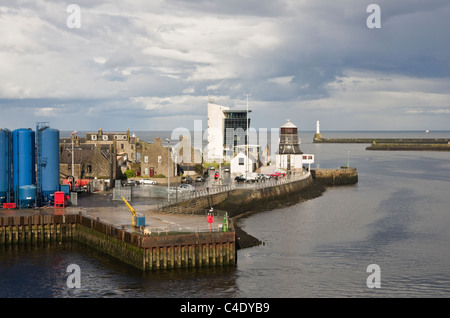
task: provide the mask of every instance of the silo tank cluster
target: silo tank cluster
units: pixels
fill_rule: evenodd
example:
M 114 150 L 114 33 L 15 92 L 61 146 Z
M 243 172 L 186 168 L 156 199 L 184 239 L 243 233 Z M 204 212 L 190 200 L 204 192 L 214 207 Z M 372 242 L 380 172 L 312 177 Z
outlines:
M 29 208 L 53 203 L 54 193 L 60 189 L 59 176 L 59 131 L 48 127 L 45 127 L 36 132 L 29 128 L 22 128 L 12 131 L 5 129 L 0 129 L 0 207 L 5 203 L 15 203 L 16 207 L 21 208 Z
M 51 128 L 45 128 L 40 131 L 41 137 L 41 153 L 38 157 L 41 170 L 41 179 L 42 199 L 43 203 L 47 203 L 50 204 L 54 202 L 54 193 L 60 190 L 60 180 L 59 157 L 59 131 Z
M 11 143 L 12 141 L 11 136 L 11 132 L 6 129 L 0 129 L 0 207 L 5 203 L 10 202 L 10 196 L 12 188 L 11 184 L 12 180 L 11 171 L 11 153 L 12 147 Z

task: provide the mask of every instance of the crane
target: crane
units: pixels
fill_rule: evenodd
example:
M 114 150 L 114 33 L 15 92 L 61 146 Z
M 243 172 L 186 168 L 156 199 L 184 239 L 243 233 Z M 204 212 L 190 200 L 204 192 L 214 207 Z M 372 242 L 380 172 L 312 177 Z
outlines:
M 141 226 L 145 227 L 145 217 L 140 214 L 138 214 L 134 208 L 130 205 L 124 197 L 122 197 L 123 200 L 127 206 L 130 210 L 132 214 L 132 226 L 135 227 L 137 221 L 138 225 L 136 226 L 141 227 Z

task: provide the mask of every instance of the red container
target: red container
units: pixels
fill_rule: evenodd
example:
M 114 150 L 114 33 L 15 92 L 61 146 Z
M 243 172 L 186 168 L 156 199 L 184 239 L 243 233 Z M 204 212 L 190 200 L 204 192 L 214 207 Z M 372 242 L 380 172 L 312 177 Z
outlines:
M 58 191 L 54 193 L 54 201 L 55 207 L 62 205 L 64 208 L 65 196 L 65 195 L 63 191 Z

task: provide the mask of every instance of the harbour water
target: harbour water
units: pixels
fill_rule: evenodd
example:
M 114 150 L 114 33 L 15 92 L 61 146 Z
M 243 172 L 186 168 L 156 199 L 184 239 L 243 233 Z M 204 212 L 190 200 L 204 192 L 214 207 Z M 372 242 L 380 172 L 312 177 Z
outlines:
M 254 214 L 240 219 L 238 224 L 250 234 L 263 241 L 263 245 L 238 251 L 237 266 L 227 267 L 175 270 L 144 273 L 90 249 L 76 245 L 51 246 L 44 249 L 0 249 L 0 297 L 47 297 L 52 298 L 71 297 L 238 298 L 359 297 L 450 297 L 450 192 L 450 152 L 382 151 L 365 151 L 366 144 L 312 144 L 314 132 L 301 133 L 303 153 L 315 153 L 316 168 L 335 168 L 349 164 L 358 169 L 359 182 L 355 185 L 330 188 L 320 197 L 288 207 Z M 397 138 L 450 138 L 450 132 L 322 132 L 324 137 Z M 81 272 L 81 288 L 71 289 L 67 287 L 67 267 L 71 264 L 79 264 Z M 380 288 L 368 288 L 367 280 L 371 273 L 366 270 L 371 263 L 380 267 Z M 150 141 L 159 133 L 137 132 L 137 136 Z

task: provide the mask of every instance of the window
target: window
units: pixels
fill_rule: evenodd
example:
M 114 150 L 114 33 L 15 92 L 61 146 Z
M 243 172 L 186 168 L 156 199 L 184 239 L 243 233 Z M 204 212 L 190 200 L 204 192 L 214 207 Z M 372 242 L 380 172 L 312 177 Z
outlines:
M 91 135 L 91 140 L 96 141 L 97 139 L 97 135 Z
M 148 163 L 148 156 L 144 156 L 144 163 Z
M 244 165 L 244 158 L 239 158 L 239 163 L 237 164 L 241 165 Z
M 108 135 L 103 135 L 102 137 L 103 141 L 107 141 L 108 139 Z

